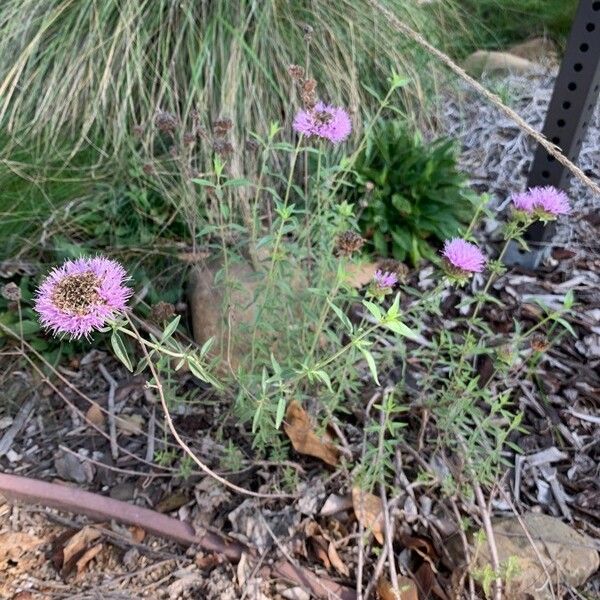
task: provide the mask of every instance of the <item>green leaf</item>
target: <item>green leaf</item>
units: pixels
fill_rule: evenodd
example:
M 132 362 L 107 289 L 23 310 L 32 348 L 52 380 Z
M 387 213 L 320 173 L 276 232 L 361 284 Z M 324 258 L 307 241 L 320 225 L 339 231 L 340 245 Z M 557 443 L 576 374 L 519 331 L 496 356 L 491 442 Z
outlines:
M 177 315 L 165 329 L 161 337 L 161 341 L 164 342 L 168 340 L 172 336 L 176 330 L 179 324 L 182 315 Z
M 377 385 L 381 385 L 378 379 L 377 367 L 376 366 L 375 361 L 371 353 L 365 348 L 361 348 L 361 351 L 366 360 L 373 378 Z
M 351 334 L 353 332 L 353 328 L 352 324 L 349 319 L 341 310 L 341 309 L 334 304 L 328 299 L 328 303 L 331 308 L 338 317 L 342 323 Z
M 563 306 L 569 311 L 572 307 L 574 303 L 574 294 L 572 289 L 566 293 L 563 303 Z
M 279 399 L 277 407 L 275 422 L 275 429 L 279 429 L 285 415 L 286 405 L 286 399 L 283 394 Z
M 222 186 L 225 187 L 238 187 L 249 186 L 254 185 L 252 181 L 245 178 L 238 178 L 234 179 L 230 179 L 223 183 Z
M 131 372 L 133 372 L 133 366 L 129 357 L 124 343 L 122 339 L 117 330 L 114 330 L 111 336 L 111 345 L 116 356 L 127 369 Z
M 418 335 L 411 329 L 403 323 L 397 320 L 392 321 L 384 323 L 390 329 L 396 333 L 403 336 L 413 340 L 418 341 Z
M 192 178 L 192 182 L 200 186 L 215 187 L 215 183 L 209 180 L 200 178 Z
M 367 300 L 363 300 L 363 304 L 376 320 L 379 324 L 383 319 L 383 314 L 379 306 Z

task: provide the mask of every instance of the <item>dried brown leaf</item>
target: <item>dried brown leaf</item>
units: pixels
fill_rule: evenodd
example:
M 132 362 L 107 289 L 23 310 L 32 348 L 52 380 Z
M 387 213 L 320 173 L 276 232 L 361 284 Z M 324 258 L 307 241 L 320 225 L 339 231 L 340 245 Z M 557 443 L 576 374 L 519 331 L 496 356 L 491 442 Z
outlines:
M 393 587 L 389 580 L 382 578 L 378 581 L 377 590 L 380 600 L 419 600 L 417 587 L 414 582 L 410 578 L 403 576 L 398 576 L 398 588 L 400 593 L 399 597 L 395 592 Z
M 120 433 L 127 436 L 132 435 L 138 435 L 143 433 L 144 418 L 140 415 L 135 414 L 131 415 L 127 415 L 116 417 L 116 425 L 119 432 Z
M 343 576 L 348 577 L 350 573 L 347 565 L 343 562 L 338 553 L 335 544 L 330 540 L 328 547 L 327 552 L 329 560 L 332 566 Z
M 131 538 L 133 542 L 138 544 L 142 542 L 145 538 L 146 532 L 142 527 L 135 525 L 129 527 L 129 531 L 131 535 Z
M 96 556 L 100 553 L 103 548 L 103 543 L 98 543 L 90 548 L 77 560 L 76 565 L 77 575 L 81 575 L 83 571 L 90 561 Z
M 99 428 L 104 428 L 105 422 L 105 417 L 104 413 L 98 404 L 93 403 L 86 412 L 85 419 L 89 422 Z
M 319 458 L 329 465 L 334 466 L 338 464 L 339 456 L 339 452 L 335 445 L 329 442 L 321 440 L 314 432 L 308 413 L 297 402 L 293 401 L 288 407 L 284 423 L 284 429 L 289 438 L 295 450 L 299 453 Z
M 82 552 L 94 541 L 98 539 L 101 535 L 100 531 L 94 527 L 90 526 L 85 526 L 72 536 L 65 545 L 63 549 L 63 565 L 67 565 L 77 555 Z
M 380 497 L 364 491 L 357 487 L 352 488 L 352 498 L 354 511 L 357 519 L 365 528 L 371 531 L 378 542 L 383 546 L 384 540 L 384 522 L 382 505 Z

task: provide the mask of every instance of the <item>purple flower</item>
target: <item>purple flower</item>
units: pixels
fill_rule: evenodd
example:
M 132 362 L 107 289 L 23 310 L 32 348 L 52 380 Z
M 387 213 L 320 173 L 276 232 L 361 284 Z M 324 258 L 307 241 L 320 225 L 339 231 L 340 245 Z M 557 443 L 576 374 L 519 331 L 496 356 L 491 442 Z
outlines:
M 569 200 L 565 192 L 552 186 L 539 186 L 531 188 L 525 192 L 514 195 L 512 199 L 514 205 L 517 210 L 532 214 L 537 212 L 547 216 L 556 216 L 568 214 L 571 209 Z
M 125 310 L 127 302 L 133 291 L 124 285 L 128 278 L 125 270 L 118 262 L 102 257 L 67 260 L 61 267 L 53 269 L 38 289 L 35 301 L 35 310 L 39 313 L 41 325 L 57 334 L 66 334 L 72 339 L 87 337 L 94 331 L 103 327 L 108 320 Z
M 477 273 L 482 271 L 486 262 L 484 255 L 476 245 L 459 238 L 455 238 L 444 243 L 443 255 L 451 266 L 464 273 Z
M 302 134 L 307 137 L 317 137 L 328 140 L 334 143 L 339 143 L 346 139 L 351 132 L 352 127 L 349 115 L 344 108 L 326 105 L 322 102 L 318 102 L 312 110 L 300 110 L 297 114 L 293 123 L 293 127 L 295 131 Z
M 534 200 L 529 190 L 528 192 L 523 192 L 513 195 L 512 200 L 514 206 L 517 210 L 528 213 L 532 213 L 534 209 Z
M 571 210 L 569 199 L 565 192 L 552 186 L 547 186 L 543 187 L 535 187 L 528 190 L 533 199 L 533 203 L 534 207 L 550 215 L 556 216 L 568 214 Z
M 376 286 L 381 290 L 392 288 L 397 284 L 398 278 L 396 274 L 391 272 L 384 272 L 380 270 L 376 270 L 375 274 L 373 279 Z

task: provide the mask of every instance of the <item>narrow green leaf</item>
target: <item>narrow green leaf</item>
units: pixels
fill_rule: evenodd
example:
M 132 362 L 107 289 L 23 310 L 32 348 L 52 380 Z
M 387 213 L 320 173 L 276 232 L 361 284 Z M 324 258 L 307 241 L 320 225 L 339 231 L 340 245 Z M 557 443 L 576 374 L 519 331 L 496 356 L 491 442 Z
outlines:
M 361 351 L 366 360 L 374 380 L 377 385 L 381 385 L 378 379 L 377 367 L 376 366 L 375 361 L 371 353 L 367 350 L 361 348 Z
M 286 404 L 286 398 L 282 395 L 279 399 L 276 413 L 275 426 L 276 429 L 279 429 L 283 420 L 285 414 Z
M 164 342 L 168 340 L 173 334 L 176 330 L 181 319 L 181 315 L 177 315 L 165 329 L 161 337 L 161 341 Z
M 111 345 L 115 354 L 115 355 L 130 372 L 133 372 L 133 366 L 129 357 L 124 343 L 122 339 L 117 330 L 114 330 L 111 336 Z

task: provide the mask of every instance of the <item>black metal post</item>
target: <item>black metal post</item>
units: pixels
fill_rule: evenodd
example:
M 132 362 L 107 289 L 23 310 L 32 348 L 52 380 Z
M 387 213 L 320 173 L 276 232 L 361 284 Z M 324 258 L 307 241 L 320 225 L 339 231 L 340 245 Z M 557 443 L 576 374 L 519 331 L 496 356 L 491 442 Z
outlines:
M 544 136 L 560 147 L 562 152 L 573 162 L 577 159 L 591 117 L 597 102 L 600 89 L 600 0 L 580 0 L 549 106 L 543 130 Z M 536 222 L 526 233 L 525 237 L 531 250 L 525 253 L 516 243 L 510 245 L 505 260 L 506 264 L 519 265 L 533 269 L 537 268 L 544 255 L 555 229 L 552 223 L 545 226 Z M 550 185 L 567 190 L 569 172 L 542 147 L 538 145 L 529 174 L 527 187 Z

